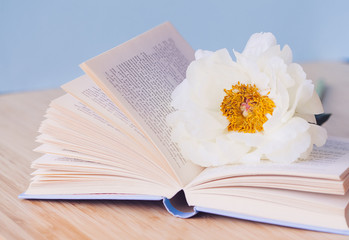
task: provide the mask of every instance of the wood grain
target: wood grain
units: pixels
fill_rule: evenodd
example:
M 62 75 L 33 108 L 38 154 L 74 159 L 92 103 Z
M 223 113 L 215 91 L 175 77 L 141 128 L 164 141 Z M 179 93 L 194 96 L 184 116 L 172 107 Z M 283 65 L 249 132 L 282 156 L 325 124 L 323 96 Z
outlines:
M 207 214 L 200 214 L 190 219 L 181 219 L 171 216 L 165 209 L 161 202 L 153 201 L 39 201 L 20 200 L 16 197 L 27 188 L 32 170 L 30 167 L 31 161 L 40 156 L 31 150 L 38 145 L 34 141 L 37 134 L 37 130 L 50 101 L 63 93 L 60 89 L 44 91 L 2 95 L 0 99 L 0 194 L 0 239 L 163 239 L 306 239 L 349 239 L 347 236 L 302 230 L 246 221 Z M 349 137 L 348 118 L 348 108 L 346 104 L 349 100 L 349 78 L 349 66 L 345 64 L 333 63 L 304 64 L 309 77 L 315 80 L 321 77 L 326 79 L 329 86 L 324 105 L 326 111 L 334 114 L 329 122 L 325 125 L 331 135 Z

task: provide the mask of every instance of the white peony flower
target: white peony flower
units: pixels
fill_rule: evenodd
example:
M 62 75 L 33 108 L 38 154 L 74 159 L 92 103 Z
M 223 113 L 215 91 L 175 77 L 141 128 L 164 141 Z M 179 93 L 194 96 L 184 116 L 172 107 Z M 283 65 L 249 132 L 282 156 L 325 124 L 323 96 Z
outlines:
M 327 136 L 325 129 L 314 124 L 315 120 L 314 115 L 323 112 L 321 101 L 315 91 L 312 81 L 306 79 L 306 75 L 300 65 L 292 62 L 292 52 L 287 45 L 281 49 L 272 33 L 258 33 L 252 35 L 242 53 L 234 52 L 237 61 L 233 61 L 226 48 L 215 52 L 199 50 L 195 53 L 196 60 L 191 63 L 187 70 L 187 77 L 174 91 L 172 95 L 172 106 L 177 110 L 168 116 L 167 121 L 172 130 L 172 140 L 177 143 L 184 157 L 199 165 L 206 167 L 242 162 L 257 162 L 264 158 L 274 162 L 292 162 L 300 158 L 305 158 L 311 151 L 314 143 L 319 147 L 325 143 Z

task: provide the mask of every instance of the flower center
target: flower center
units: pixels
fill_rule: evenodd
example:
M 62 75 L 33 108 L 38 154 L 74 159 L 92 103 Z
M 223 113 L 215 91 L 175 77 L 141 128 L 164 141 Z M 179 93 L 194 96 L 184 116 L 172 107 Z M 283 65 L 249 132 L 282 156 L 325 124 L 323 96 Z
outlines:
M 253 104 L 252 104 L 250 99 L 249 98 L 245 98 L 244 102 L 241 103 L 240 108 L 241 111 L 243 116 L 246 117 L 247 117 L 250 112 L 251 112 L 253 108 Z
M 234 131 L 248 133 L 263 132 L 263 125 L 268 119 L 266 115 L 271 114 L 272 115 L 275 105 L 275 103 L 267 96 L 263 96 L 259 93 L 259 89 L 255 85 L 247 84 L 242 84 L 241 85 L 239 81 L 238 84 L 232 86 L 232 89 L 228 90 L 224 89 L 226 94 L 221 105 L 221 110 L 224 116 L 229 120 L 228 131 Z

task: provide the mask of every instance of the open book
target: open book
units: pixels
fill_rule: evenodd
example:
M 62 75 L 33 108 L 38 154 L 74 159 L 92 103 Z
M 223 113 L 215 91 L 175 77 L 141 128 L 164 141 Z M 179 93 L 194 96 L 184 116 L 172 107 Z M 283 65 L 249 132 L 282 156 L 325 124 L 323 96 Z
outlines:
M 166 124 L 166 116 L 173 110 L 170 106 L 170 96 L 175 87 L 184 79 L 187 67 L 194 58 L 194 51 L 169 22 L 165 23 L 127 42 L 81 64 L 82 68 L 86 74 L 62 86 L 67 93 L 52 101 L 40 128 L 41 135 L 36 140 L 42 144 L 35 150 L 45 154 L 31 164 L 35 170 L 28 190 L 18 197 L 28 199 L 120 199 L 163 200 L 166 208 L 176 216 L 189 217 L 198 212 L 204 212 L 300 228 L 348 234 L 349 208 L 349 139 L 330 138 L 323 148 L 315 148 L 308 161 L 301 161 L 291 164 L 277 164 L 269 162 L 245 165 L 239 164 L 205 169 L 195 165 L 183 158 L 176 145 L 171 141 L 170 130 Z

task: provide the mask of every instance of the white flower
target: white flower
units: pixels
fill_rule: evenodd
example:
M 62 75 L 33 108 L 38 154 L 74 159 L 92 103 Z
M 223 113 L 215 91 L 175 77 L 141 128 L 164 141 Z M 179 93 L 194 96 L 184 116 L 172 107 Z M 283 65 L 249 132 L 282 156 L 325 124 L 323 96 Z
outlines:
M 252 35 L 242 53 L 234 52 L 237 61 L 233 61 L 226 48 L 215 52 L 199 50 L 195 53 L 196 60 L 191 63 L 187 70 L 187 77 L 174 91 L 172 95 L 172 106 L 177 110 L 168 116 L 167 121 L 172 129 L 172 140 L 177 143 L 184 157 L 199 165 L 206 167 L 241 162 L 257 162 L 263 159 L 268 159 L 274 162 L 292 162 L 300 158 L 305 158 L 311 151 L 314 143 L 319 147 L 325 143 L 327 136 L 325 129 L 314 124 L 315 120 L 314 115 L 323 112 L 321 101 L 315 91 L 312 81 L 306 79 L 306 75 L 299 64 L 292 63 L 292 52 L 287 45 L 281 49 L 272 33 L 258 33 Z

